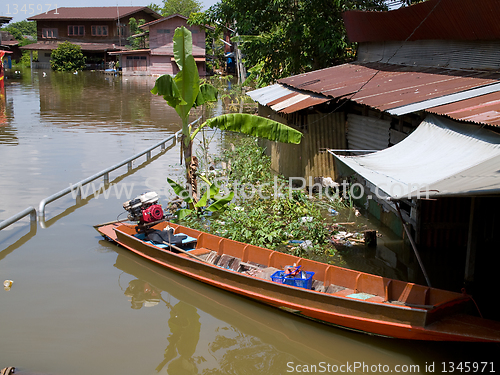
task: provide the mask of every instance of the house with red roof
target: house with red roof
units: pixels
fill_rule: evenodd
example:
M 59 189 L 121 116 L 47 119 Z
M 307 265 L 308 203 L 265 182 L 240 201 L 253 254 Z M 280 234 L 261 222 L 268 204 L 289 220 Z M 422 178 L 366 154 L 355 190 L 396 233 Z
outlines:
M 60 43 L 67 41 L 80 46 L 89 64 L 101 65 L 109 60 L 108 52 L 123 50 L 128 43 L 127 38 L 131 35 L 129 25 L 130 18 L 141 19 L 149 22 L 162 18 L 159 14 L 144 6 L 113 6 L 111 7 L 66 7 L 56 8 L 29 18 L 27 20 L 37 22 L 37 43 L 24 46 L 21 50 L 38 51 L 38 62 L 31 64 L 33 68 L 50 69 L 50 57 L 52 50 L 56 49 Z
M 189 26 L 187 23 L 187 17 L 177 14 L 154 20 L 140 26 L 140 29 L 149 34 L 149 48 L 136 50 L 110 52 L 109 55 L 116 55 L 120 56 L 120 65 L 123 75 L 160 75 L 167 74 L 174 75 L 179 71 L 174 59 L 173 46 L 173 37 L 176 28 L 184 26 L 191 31 L 193 44 L 192 49 L 192 53 L 197 65 L 200 76 L 206 76 L 205 29 L 199 26 Z

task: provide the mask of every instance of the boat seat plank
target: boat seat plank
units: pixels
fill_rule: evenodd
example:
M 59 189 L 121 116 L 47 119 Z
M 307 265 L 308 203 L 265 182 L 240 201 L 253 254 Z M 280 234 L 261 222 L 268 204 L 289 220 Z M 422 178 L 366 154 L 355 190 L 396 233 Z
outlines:
M 326 289 L 326 291 L 324 292 L 331 294 L 337 293 L 346 289 L 348 289 L 347 288 L 340 286 L 332 284 L 330 284 Z
M 326 288 L 323 282 L 318 280 L 313 280 L 313 281 L 311 289 L 315 291 L 321 292 L 325 292 Z
M 272 280 L 271 275 L 275 273 L 275 272 L 280 270 L 274 267 L 264 267 L 266 268 L 255 269 L 247 271 L 245 271 L 245 273 L 265 280 Z
M 189 250 L 189 253 L 203 258 L 202 256 L 205 255 L 207 255 L 212 252 L 212 250 L 204 248 L 196 248 L 198 249 Z
M 345 289 L 338 290 L 332 293 L 329 293 L 337 296 L 341 296 L 344 297 L 348 295 L 356 293 L 354 289 L 347 288 L 343 288 Z

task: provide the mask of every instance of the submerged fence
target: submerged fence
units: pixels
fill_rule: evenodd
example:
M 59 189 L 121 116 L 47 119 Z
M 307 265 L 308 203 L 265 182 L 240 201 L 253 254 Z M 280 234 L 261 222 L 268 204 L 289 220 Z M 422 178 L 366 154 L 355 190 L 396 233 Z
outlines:
M 105 184 L 109 183 L 109 173 L 127 164 L 129 172 L 132 168 L 132 162 L 142 156 L 146 154 L 147 160 L 151 159 L 151 152 L 160 147 L 162 151 L 166 149 L 166 143 L 172 141 L 171 147 L 175 145 L 181 131 L 179 131 L 174 134 L 166 138 L 145 150 L 137 154 L 132 156 L 121 162 L 76 183 L 67 188 L 60 191 L 44 199 L 39 203 L 38 214 L 40 220 L 45 220 L 45 209 L 48 204 L 72 192 L 76 192 L 76 199 L 81 198 L 81 187 L 103 176 Z M 25 217 L 30 214 L 30 220 L 32 223 L 37 221 L 37 213 L 34 207 L 31 206 L 9 218 L 1 222 L 0 223 L 0 230 L 5 228 Z M 201 119 L 200 117 L 188 125 L 193 125 Z

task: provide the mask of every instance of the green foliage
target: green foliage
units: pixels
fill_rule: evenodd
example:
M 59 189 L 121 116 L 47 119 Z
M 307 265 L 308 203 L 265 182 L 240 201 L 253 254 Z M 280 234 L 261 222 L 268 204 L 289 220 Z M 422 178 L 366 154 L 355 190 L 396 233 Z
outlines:
M 147 7 L 157 13 L 160 14 L 162 13 L 162 9 L 160 5 L 154 3 L 150 3 Z
M 22 54 L 21 58 L 19 62 L 23 67 L 30 67 L 30 51 L 23 51 Z M 34 61 L 38 59 L 38 51 L 33 51 L 33 59 Z
M 220 191 L 219 187 L 208 180 L 204 178 L 203 179 L 206 183 L 206 189 L 201 198 L 198 202 L 194 202 L 190 192 L 186 190 L 179 184 L 167 177 L 167 181 L 177 195 L 188 204 L 191 208 L 178 210 L 176 213 L 178 220 L 182 220 L 191 215 L 195 214 L 199 217 L 200 216 L 205 215 L 209 212 L 222 212 L 232 200 L 234 195 L 233 191 L 226 195 L 220 195 L 219 191 Z
M 59 71 L 77 71 L 85 69 L 85 58 L 81 50 L 81 47 L 70 43 L 66 41 L 60 44 L 57 49 L 53 50 L 51 54 L 51 66 L 52 70 Z
M 151 3 L 148 7 L 163 16 L 169 16 L 175 14 L 179 14 L 184 16 L 189 17 L 191 13 L 201 12 L 200 11 L 202 8 L 202 2 L 195 0 L 163 0 L 163 7 L 153 3 Z
M 169 105 L 175 109 L 182 121 L 182 146 L 186 168 L 186 176 L 187 186 L 192 187 L 196 186 L 196 163 L 191 167 L 192 155 L 192 144 L 195 137 L 204 126 L 208 126 L 256 135 L 275 141 L 290 142 L 298 143 L 302 134 L 282 124 L 255 116 L 236 114 L 230 117 L 222 116 L 211 119 L 194 129 L 188 123 L 189 116 L 191 108 L 202 105 L 207 102 L 217 101 L 218 90 L 209 84 L 200 80 L 195 60 L 192 54 L 192 35 L 188 29 L 183 26 L 176 29 L 173 38 L 173 50 L 176 63 L 180 70 L 173 79 L 170 75 L 163 75 L 156 80 L 155 85 L 151 91 L 153 94 L 163 96 Z M 191 206 L 198 202 L 190 202 Z
M 207 10 L 205 21 L 215 24 L 228 25 L 231 29 L 237 27 L 242 51 L 245 56 L 246 67 L 255 67 L 259 85 L 266 85 L 280 78 L 327 67 L 344 62 L 348 57 L 348 49 L 355 47 L 347 40 L 341 13 L 350 9 L 387 10 L 384 0 L 358 0 L 354 1 L 324 0 L 298 0 L 291 2 L 287 0 L 277 0 L 270 2 L 266 0 L 222 0 Z
M 6 27 L 2 28 L 2 31 L 7 31 L 14 36 L 15 40 L 21 41 L 25 38 L 22 36 L 32 36 L 36 42 L 37 34 L 37 30 L 36 21 L 31 21 L 23 20 L 21 21 L 12 23 L 7 25 Z
M 210 56 L 206 61 L 207 71 L 211 72 L 223 65 L 224 57 L 224 43 L 220 40 L 224 37 L 220 30 L 205 27 L 211 22 L 207 18 L 204 12 L 192 12 L 187 21 L 188 25 L 195 25 L 205 30 L 205 48 L 207 57 Z
M 224 148 L 222 159 L 230 162 L 231 168 L 226 171 L 229 179 L 228 190 L 241 192 L 241 185 L 250 184 L 261 189 L 261 197 L 256 193 L 253 197 L 240 194 L 234 199 L 227 209 L 212 217 L 208 226 L 205 221 L 198 222 L 200 229 L 209 230 L 213 233 L 239 241 L 265 247 L 285 249 L 284 245 L 290 240 L 311 240 L 312 248 L 317 250 L 326 243 L 327 233 L 319 208 L 301 191 L 294 191 L 290 196 L 285 188 L 280 194 L 273 195 L 277 186 L 284 184 L 288 185 L 282 177 L 278 177 L 276 183 L 270 167 L 270 158 L 265 155 L 263 149 L 257 146 L 255 137 L 237 137 L 235 144 Z M 295 251 L 302 254 L 303 249 L 299 247 Z M 192 220 L 189 225 L 196 225 Z M 264 195 L 269 198 L 263 200 Z
M 208 119 L 205 124 L 210 127 L 241 133 L 284 143 L 300 144 L 302 133 L 288 126 L 266 118 L 242 113 L 232 113 L 230 114 L 223 115 L 210 119 Z
M 133 36 L 144 32 L 138 27 L 146 22 L 145 21 L 144 19 L 139 19 L 138 21 L 133 17 L 132 16 L 129 20 L 129 24 L 130 32 L 131 36 L 127 38 L 129 44 L 132 49 L 134 50 L 142 48 L 145 48 L 145 36 L 143 37 L 135 37 Z

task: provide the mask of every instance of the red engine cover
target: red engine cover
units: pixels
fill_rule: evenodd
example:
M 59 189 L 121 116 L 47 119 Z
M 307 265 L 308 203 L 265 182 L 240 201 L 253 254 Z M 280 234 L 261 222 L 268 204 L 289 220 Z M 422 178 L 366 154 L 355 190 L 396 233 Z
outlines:
M 163 218 L 163 211 L 161 205 L 153 205 L 142 211 L 142 221 L 146 223 L 148 223 L 160 220 Z

